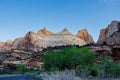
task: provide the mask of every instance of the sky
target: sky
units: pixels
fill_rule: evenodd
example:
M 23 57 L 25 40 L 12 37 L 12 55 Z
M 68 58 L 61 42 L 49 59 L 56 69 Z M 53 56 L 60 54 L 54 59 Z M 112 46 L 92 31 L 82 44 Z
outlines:
M 6 41 L 10 39 L 15 40 L 13 39 L 24 36 L 28 31 L 32 31 L 36 32 L 41 29 L 45 27 L 49 30 L 53 32 L 59 32 L 65 28 L 68 28 L 70 32 L 74 33 L 72 34 L 77 34 L 78 31 L 84 29 L 85 27 L 92 36 L 95 41 L 97 41 L 99 36 L 100 30 L 100 29 L 105 28 L 114 20 L 120 21 L 120 0 L 0 0 L 0 41 Z

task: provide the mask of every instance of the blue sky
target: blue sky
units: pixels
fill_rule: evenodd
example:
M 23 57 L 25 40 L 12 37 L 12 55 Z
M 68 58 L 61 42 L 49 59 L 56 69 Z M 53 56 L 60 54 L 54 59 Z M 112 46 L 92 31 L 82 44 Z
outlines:
M 67 27 L 72 33 L 77 34 L 78 31 L 82 29 L 86 28 L 93 37 L 96 42 L 99 36 L 100 29 L 107 27 L 107 25 L 111 23 L 112 20 L 120 20 L 120 0 L 0 0 L 0 41 L 7 41 L 5 40 L 11 39 L 13 40 L 18 37 L 24 36 L 28 31 L 32 31 L 36 32 L 44 27 L 47 27 L 50 31 L 57 32 L 61 31 L 62 29 Z

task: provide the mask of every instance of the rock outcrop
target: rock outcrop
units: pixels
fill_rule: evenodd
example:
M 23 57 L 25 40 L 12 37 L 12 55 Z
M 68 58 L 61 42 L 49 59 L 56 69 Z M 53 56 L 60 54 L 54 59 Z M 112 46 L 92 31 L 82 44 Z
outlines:
M 100 41 L 104 39 L 105 39 L 106 35 L 107 35 L 106 32 L 108 28 L 104 29 L 102 29 L 101 28 L 99 37 L 98 41 Z
M 11 46 L 13 42 L 12 40 L 9 40 L 4 43 L 0 43 L 0 50 L 2 51 L 6 51 L 11 49 Z
M 94 41 L 92 37 L 88 32 L 86 29 L 82 29 L 84 30 L 80 30 L 77 34 L 76 36 L 81 39 L 87 43 L 94 43 Z
M 100 32 L 99 38 L 97 43 L 100 44 L 108 44 L 109 45 L 120 44 L 120 39 L 119 41 L 120 35 L 120 21 L 112 21 L 110 25 L 107 25 L 109 26 L 105 29 L 102 29 Z
M 37 33 L 38 35 L 43 36 L 52 36 L 54 33 L 48 30 L 44 27 L 44 29 L 39 30 Z
M 31 32 L 31 31 L 27 33 L 24 37 L 16 39 L 13 43 L 12 45 L 12 49 L 20 49 L 29 50 L 36 51 L 40 51 L 45 48 L 50 47 L 58 46 L 67 45 L 77 45 L 81 46 L 87 44 L 82 40 L 73 35 L 72 35 L 71 31 L 70 33 L 67 29 L 65 29 L 60 32 L 53 35 L 42 36 L 37 33 L 37 34 L 33 32 Z
M 120 61 L 120 45 L 115 45 L 117 46 L 113 46 L 112 51 L 112 56 L 115 62 L 116 61 Z
M 73 34 L 66 28 L 64 29 L 60 32 L 56 33 L 56 35 L 68 35 L 73 36 Z
M 31 31 L 30 31 L 27 33 L 26 34 L 24 37 L 18 38 L 14 41 L 12 45 L 12 49 L 19 49 L 32 50 L 39 49 L 38 45 L 39 46 L 40 45 L 36 42 L 38 42 L 40 37 L 38 37 L 40 36 L 35 33 Z
M 0 42 L 0 52 L 1 50 L 1 49 L 4 44 L 4 42 Z

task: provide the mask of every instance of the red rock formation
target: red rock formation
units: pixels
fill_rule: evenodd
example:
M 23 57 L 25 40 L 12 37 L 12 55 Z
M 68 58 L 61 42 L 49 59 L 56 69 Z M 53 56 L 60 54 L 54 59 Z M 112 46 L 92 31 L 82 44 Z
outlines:
M 40 30 L 37 32 L 38 35 L 43 36 L 52 36 L 54 33 L 50 31 L 45 28 Z
M 37 67 L 41 69 L 43 68 L 43 63 L 37 60 L 31 60 L 27 62 L 26 65 L 26 66 L 33 67 Z
M 112 49 L 112 56 L 115 62 L 116 61 L 120 61 L 120 45 L 118 46 L 114 46 Z
M 95 47 L 91 47 L 91 51 L 93 51 L 96 56 L 101 56 L 99 55 L 107 56 L 111 56 L 114 62 L 120 61 L 120 45 L 115 45 L 117 46 L 101 46 Z
M 99 40 L 97 41 L 100 41 L 104 39 L 105 39 L 106 35 L 107 31 L 106 33 L 107 30 L 105 29 L 101 29 L 103 30 L 100 30 Z
M 105 43 L 109 45 L 115 44 L 119 44 L 120 42 L 119 40 L 120 36 L 120 32 L 119 34 L 120 30 L 120 22 L 118 21 L 112 21 L 110 25 L 107 25 L 109 26 L 105 29 L 102 29 L 100 32 L 99 38 L 97 43 L 101 44 Z
M 86 29 L 82 29 L 84 30 L 80 30 L 77 34 L 76 36 L 81 39 L 87 43 L 94 43 L 94 41 L 92 37 L 88 32 Z

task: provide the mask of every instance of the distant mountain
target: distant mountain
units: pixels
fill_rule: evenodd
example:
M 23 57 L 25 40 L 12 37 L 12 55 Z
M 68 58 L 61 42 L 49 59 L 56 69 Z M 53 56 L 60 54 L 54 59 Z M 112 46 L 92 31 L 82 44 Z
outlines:
M 88 32 L 87 29 L 82 29 L 84 30 L 80 30 L 77 34 L 76 36 L 81 39 L 87 43 L 94 43 L 94 41 L 92 37 Z
M 101 30 L 100 33 L 99 38 L 97 43 L 100 44 L 108 44 L 109 45 L 120 44 L 120 21 L 112 21 L 110 25 L 109 24 L 107 28 Z

